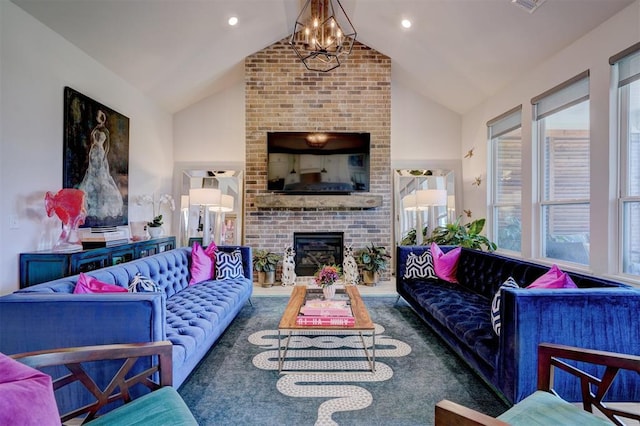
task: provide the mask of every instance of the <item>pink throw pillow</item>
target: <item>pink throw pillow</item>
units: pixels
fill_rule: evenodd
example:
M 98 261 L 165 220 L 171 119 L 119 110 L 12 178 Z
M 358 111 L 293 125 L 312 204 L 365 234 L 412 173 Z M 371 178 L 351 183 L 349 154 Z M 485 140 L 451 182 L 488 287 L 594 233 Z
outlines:
M 441 279 L 453 283 L 458 283 L 456 276 L 458 262 L 461 252 L 461 246 L 453 249 L 444 254 L 436 243 L 432 243 L 430 249 L 433 260 L 435 273 Z
M 115 285 L 102 282 L 91 276 L 81 273 L 78 279 L 73 293 L 76 294 L 101 293 L 128 292 L 129 289 Z
M 554 289 L 559 288 L 577 288 L 576 284 L 572 280 L 566 273 L 562 272 L 558 266 L 554 264 L 548 272 L 536 279 L 533 283 L 526 287 L 527 289 L 540 288 Z
M 51 376 L 21 363 L 1 353 L 0 354 L 0 424 L 5 425 L 60 425 L 60 419 L 53 389 Z
M 189 285 L 194 285 L 207 280 L 211 280 L 215 275 L 215 253 L 217 249 L 216 243 L 212 242 L 204 250 L 199 243 L 195 242 L 194 243 L 191 256 L 192 260 L 190 271 L 191 279 L 190 277 Z

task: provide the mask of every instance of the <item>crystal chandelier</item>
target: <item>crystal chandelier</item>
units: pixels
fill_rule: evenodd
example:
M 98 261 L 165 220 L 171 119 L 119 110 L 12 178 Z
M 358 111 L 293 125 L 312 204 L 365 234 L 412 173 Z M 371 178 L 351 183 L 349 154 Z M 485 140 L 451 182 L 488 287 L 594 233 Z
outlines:
M 341 66 L 340 58 L 350 54 L 356 39 L 356 31 L 339 0 L 307 0 L 295 23 L 294 29 L 289 42 L 292 47 L 307 69 L 312 71 L 327 72 Z M 334 2 L 337 3 L 338 9 L 334 8 Z

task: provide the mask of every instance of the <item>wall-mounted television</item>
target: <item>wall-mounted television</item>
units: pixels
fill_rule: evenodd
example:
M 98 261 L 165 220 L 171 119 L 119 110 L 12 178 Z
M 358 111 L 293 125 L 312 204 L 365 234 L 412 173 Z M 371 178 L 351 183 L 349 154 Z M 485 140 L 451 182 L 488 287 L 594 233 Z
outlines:
M 276 192 L 295 194 L 348 194 L 354 192 L 368 192 L 370 183 L 370 133 L 310 132 L 268 132 L 267 137 L 268 169 L 268 190 Z

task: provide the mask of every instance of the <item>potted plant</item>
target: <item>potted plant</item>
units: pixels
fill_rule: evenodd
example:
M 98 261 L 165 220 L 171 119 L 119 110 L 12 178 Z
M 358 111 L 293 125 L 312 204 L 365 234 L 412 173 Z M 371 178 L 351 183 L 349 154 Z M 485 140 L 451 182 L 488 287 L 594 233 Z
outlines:
M 156 238 L 161 236 L 163 231 L 162 224 L 163 226 L 163 218 L 162 214 L 158 214 L 160 215 L 155 216 L 151 222 L 147 222 L 147 229 L 149 233 L 149 234 L 152 238 Z
M 382 271 L 386 269 L 388 264 L 388 260 L 390 257 L 387 253 L 386 248 L 382 246 L 375 246 L 372 242 L 371 245 L 362 250 L 358 254 L 358 263 L 363 267 L 363 282 L 368 285 L 375 285 L 379 279 L 379 271 Z
M 489 251 L 493 251 L 497 249 L 497 245 L 485 236 L 480 234 L 485 224 L 485 218 L 478 219 L 465 225 L 460 224 L 462 216 L 459 216 L 456 222 L 447 224 L 446 226 L 436 227 L 427 242 L 430 243 L 434 242 L 440 245 L 452 245 L 481 250 L 485 247 Z
M 281 256 L 266 249 L 259 249 L 254 252 L 253 259 L 254 268 L 258 273 L 258 284 L 264 287 L 271 287 L 275 282 L 275 274 L 276 268 Z

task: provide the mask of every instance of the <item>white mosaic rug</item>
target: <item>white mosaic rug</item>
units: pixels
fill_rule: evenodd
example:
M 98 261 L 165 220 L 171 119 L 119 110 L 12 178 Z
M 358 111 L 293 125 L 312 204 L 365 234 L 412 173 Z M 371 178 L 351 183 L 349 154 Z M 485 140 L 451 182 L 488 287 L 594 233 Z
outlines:
M 360 410 L 372 405 L 373 395 L 365 388 L 368 382 L 382 382 L 392 379 L 393 371 L 382 359 L 389 357 L 403 357 L 411 353 L 411 348 L 408 344 L 383 334 L 385 330 L 381 325 L 375 324 L 376 341 L 375 362 L 375 373 L 371 372 L 363 349 L 361 337 L 357 335 L 345 335 L 339 332 L 318 334 L 298 335 L 292 336 L 284 365 L 284 370 L 295 370 L 295 373 L 283 373 L 275 385 L 278 391 L 284 395 L 295 398 L 315 398 L 322 399 L 319 403 L 315 425 L 338 425 L 332 418 L 333 413 Z M 278 370 L 278 330 L 263 330 L 250 335 L 248 339 L 250 343 L 258 346 L 265 350 L 253 358 L 253 366 L 263 370 Z M 372 348 L 372 336 L 364 336 L 364 342 L 371 354 Z M 343 370 L 363 370 L 354 372 Z

